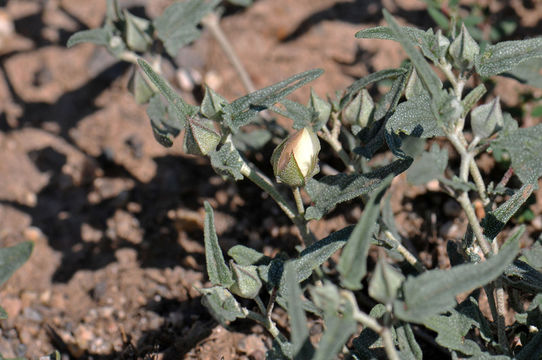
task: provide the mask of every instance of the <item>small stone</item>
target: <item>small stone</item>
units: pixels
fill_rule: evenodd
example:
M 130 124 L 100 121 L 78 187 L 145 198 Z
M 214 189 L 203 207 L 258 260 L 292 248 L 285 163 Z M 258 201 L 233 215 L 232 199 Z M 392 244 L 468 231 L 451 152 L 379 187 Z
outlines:
M 74 332 L 74 336 L 77 344 L 80 348 L 84 349 L 88 349 L 90 341 L 94 338 L 94 335 L 89 327 L 85 325 L 81 324 L 79 325 L 78 325 Z
M 4 308 L 8 315 L 8 318 L 15 318 L 21 312 L 22 308 L 22 303 L 20 299 L 12 297 L 6 297 L 8 298 L 3 298 L 1 302 L 1 306 Z
M 440 184 L 438 180 L 435 179 L 430 181 L 426 184 L 428 190 L 434 192 L 438 192 L 440 189 Z
M 39 228 L 34 226 L 30 226 L 24 230 L 23 235 L 26 239 L 31 241 L 36 242 L 43 237 L 43 232 Z

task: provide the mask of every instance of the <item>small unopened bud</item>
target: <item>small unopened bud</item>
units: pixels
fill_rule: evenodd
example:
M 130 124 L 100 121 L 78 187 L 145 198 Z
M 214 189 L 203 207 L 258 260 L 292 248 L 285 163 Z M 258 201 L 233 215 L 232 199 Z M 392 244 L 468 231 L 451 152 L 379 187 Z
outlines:
M 259 293 L 262 286 L 262 283 L 258 275 L 257 267 L 253 265 L 239 265 L 231 261 L 230 263 L 232 271 L 234 283 L 230 286 L 229 290 L 233 293 L 241 297 L 251 299 L 255 298 Z
M 293 187 L 297 187 L 304 186 L 307 178 L 311 177 L 318 172 L 317 161 L 318 163 L 318 154 L 320 150 L 320 143 L 315 133 L 310 128 L 306 127 L 292 134 L 280 143 L 274 151 L 272 155 L 271 161 L 277 181 L 282 182 Z
M 185 146 L 185 151 L 190 154 L 201 155 L 207 155 L 214 150 L 221 140 L 221 136 L 215 128 L 213 121 L 198 117 L 190 117 L 187 121 L 184 146 Z

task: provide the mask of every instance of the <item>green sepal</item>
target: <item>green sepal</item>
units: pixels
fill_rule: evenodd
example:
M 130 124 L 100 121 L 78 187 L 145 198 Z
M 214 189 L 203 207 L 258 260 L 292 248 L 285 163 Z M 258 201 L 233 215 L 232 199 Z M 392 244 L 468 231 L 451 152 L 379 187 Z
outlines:
M 214 121 L 195 116 L 197 117 L 189 117 L 187 121 L 188 126 L 186 126 L 185 140 L 184 144 L 186 152 L 190 154 L 201 155 L 207 155 L 215 150 L 221 139 L 221 135 L 214 129 Z
M 253 299 L 258 295 L 260 290 L 262 286 L 262 282 L 259 277 L 257 266 L 251 265 L 241 265 L 237 264 L 233 261 L 230 261 L 230 266 L 232 271 L 233 279 L 233 284 L 228 288 L 231 292 L 241 297 L 249 299 Z

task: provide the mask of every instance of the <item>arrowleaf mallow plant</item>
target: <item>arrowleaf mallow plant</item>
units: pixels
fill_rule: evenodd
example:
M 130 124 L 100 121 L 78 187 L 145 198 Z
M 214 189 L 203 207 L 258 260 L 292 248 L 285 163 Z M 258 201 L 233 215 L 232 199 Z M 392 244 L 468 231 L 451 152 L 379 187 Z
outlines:
M 542 357 L 542 244 L 539 238 L 530 249 L 520 250 L 519 243 L 526 229 L 522 226 L 510 232 L 506 225 L 532 194 L 542 173 L 542 125 L 524 128 L 500 107 L 499 98 L 486 93 L 485 80 L 495 76 L 539 76 L 533 62 L 542 57 L 542 38 L 502 42 L 481 47 L 465 27 L 449 26 L 447 33 L 401 26 L 384 10 L 387 25 L 359 31 L 355 37 L 398 41 L 408 57 L 400 67 L 369 74 L 325 101 L 313 92 L 307 105 L 286 99 L 290 93 L 321 75 L 322 69 L 309 70 L 230 102 L 207 86 L 200 106 L 187 104 L 161 75 L 154 42 L 161 43 L 171 55 L 181 46 L 195 39 L 195 33 L 184 29 L 189 23 L 197 31 L 197 23 L 218 6 L 217 2 L 189 1 L 175 4 L 158 19 L 130 22 L 131 16 L 117 9 L 111 12 L 123 26 L 109 20 L 105 27 L 107 43 L 76 33 L 69 42 L 70 46 L 81 40 L 102 43 L 116 53 L 111 44 L 116 35 L 141 71 L 140 83 L 147 87 L 147 111 L 155 137 L 163 146 L 172 146 L 175 137 L 183 131 L 185 152 L 208 157 L 215 172 L 232 181 L 249 180 L 266 192 L 299 230 L 300 242 L 297 255 L 270 257 L 245 245 L 236 245 L 223 254 L 214 224 L 213 208 L 205 203 L 204 241 L 209 287 L 200 290 L 204 304 L 219 322 L 225 325 L 242 318 L 252 319 L 265 327 L 274 341 L 267 358 L 330 359 L 338 356 L 356 359 L 391 358 L 422 359 L 429 329 L 436 334 L 433 343 L 454 358 L 536 359 Z M 410 184 L 421 185 L 437 179 L 441 190 L 459 203 L 469 224 L 459 242 L 449 242 L 447 248 L 451 269 L 428 269 L 404 246 L 392 212 L 387 192 L 394 177 L 406 171 Z M 309 221 L 320 221 L 337 206 L 346 202 L 363 203 L 363 212 L 358 222 L 318 240 L 308 227 Z M 511 166 L 499 183 L 485 181 L 475 159 L 482 154 L 507 153 Z M 270 159 L 275 177 L 271 178 L 248 159 L 248 154 L 268 143 L 278 144 Z M 344 171 L 317 175 L 321 140 L 343 164 Z M 319 343 L 311 343 L 307 319 L 323 318 L 325 329 Z M 288 311 L 289 330 L 279 329 L 272 316 L 276 305 Z M 291 135 L 271 117 L 272 112 L 293 120 Z M 384 248 L 374 268 L 369 266 L 368 253 L 371 245 Z M 140 40 L 149 41 L 147 46 L 132 46 L 128 30 L 135 25 Z M 393 154 L 377 166 L 367 160 L 388 148 Z M 451 167 L 445 141 L 457 152 L 460 168 Z M 389 90 L 373 99 L 370 88 L 385 83 Z M 475 198 L 483 204 L 485 216 L 480 221 L 473 206 Z M 482 291 L 488 298 L 489 310 L 485 312 L 479 301 Z M 520 186 L 510 187 L 508 182 L 514 173 Z M 506 325 L 508 313 L 515 313 L 515 323 Z M 168 21 L 176 17 L 191 20 L 186 23 Z M 339 250 L 338 262 L 327 260 Z M 311 203 L 303 202 L 302 190 Z

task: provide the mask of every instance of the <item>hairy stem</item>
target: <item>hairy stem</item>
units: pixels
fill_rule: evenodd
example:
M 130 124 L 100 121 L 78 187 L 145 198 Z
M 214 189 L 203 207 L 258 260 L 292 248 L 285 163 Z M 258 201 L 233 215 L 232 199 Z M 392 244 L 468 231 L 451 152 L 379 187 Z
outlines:
M 297 227 L 304 242 L 307 246 L 313 243 L 316 239 L 310 230 L 306 225 L 304 218 L 297 214 L 295 209 L 280 193 L 276 187 L 267 176 L 253 166 L 251 166 L 244 161 L 240 171 L 242 175 L 246 177 L 271 196 L 283 211 Z
M 202 19 L 202 23 L 211 33 L 218 43 L 233 66 L 239 77 L 243 85 L 248 92 L 255 92 L 255 87 L 249 75 L 237 55 L 229 41 L 222 30 L 219 23 L 219 16 L 215 13 L 211 13 Z
M 414 267 L 417 271 L 421 273 L 427 270 L 426 268 L 404 245 L 402 245 L 398 239 L 397 240 L 390 231 L 387 230 L 383 232 L 387 238 L 394 243 L 398 252 L 404 257 L 406 261 Z

